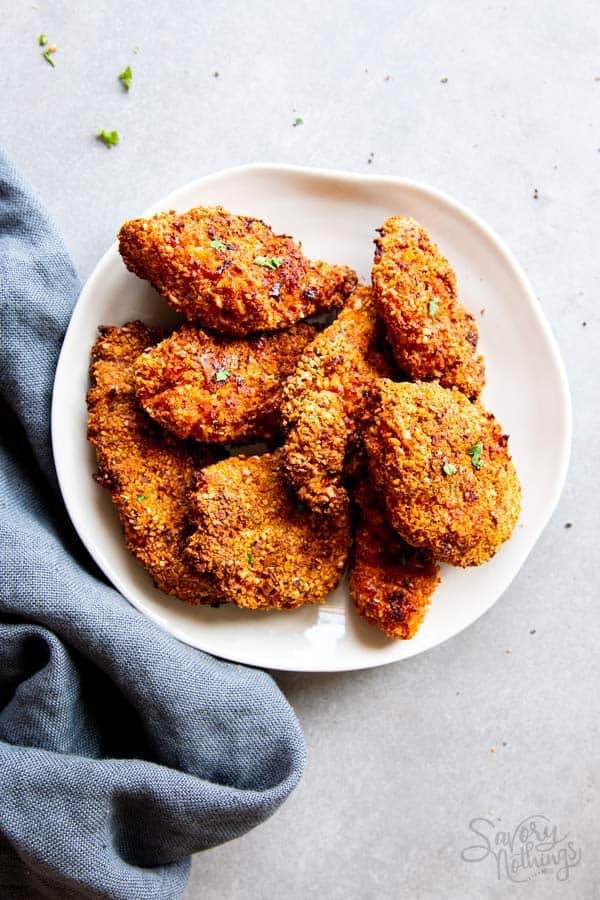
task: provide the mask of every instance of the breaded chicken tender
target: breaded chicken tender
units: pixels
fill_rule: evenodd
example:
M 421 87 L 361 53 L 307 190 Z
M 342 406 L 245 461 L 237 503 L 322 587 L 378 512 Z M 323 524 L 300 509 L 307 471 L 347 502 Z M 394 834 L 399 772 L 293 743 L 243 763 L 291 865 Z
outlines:
M 357 612 L 371 624 L 380 627 L 387 636 L 398 639 L 411 639 L 417 631 L 428 610 L 431 596 L 440 580 L 438 567 L 428 552 L 409 546 L 398 536 L 387 522 L 382 500 L 371 481 L 367 480 L 359 484 L 354 496 L 360 508 L 359 519 L 355 531 L 354 548 L 349 581 L 349 589 Z
M 275 234 L 268 225 L 252 217 L 234 215 L 219 206 L 194 208 L 185 213 L 167 212 L 149 218 L 127 221 L 119 231 L 119 249 L 126 267 L 140 277 L 147 279 L 172 306 L 184 314 L 189 321 L 224 334 L 241 336 L 254 332 L 282 329 L 312 314 L 340 307 L 355 287 L 357 279 L 355 272 L 349 268 L 310 261 L 302 254 L 300 245 L 289 236 Z
M 358 441 L 378 377 L 391 374 L 391 367 L 377 348 L 378 324 L 370 287 L 360 286 L 335 321 L 310 343 L 300 358 L 295 372 L 285 384 L 282 411 L 284 424 L 289 430 L 283 449 L 285 475 L 302 500 L 313 510 L 330 512 L 347 503 L 347 495 L 342 483 L 342 473 L 349 448 Z
M 164 436 L 137 404 L 133 383 L 133 365 L 137 355 L 163 338 L 165 334 L 140 322 L 133 322 L 119 328 L 103 326 L 92 351 L 91 386 L 88 392 L 88 438 L 96 450 L 99 473 L 96 477 L 97 482 L 109 490 L 118 512 L 128 548 L 151 575 L 157 588 L 191 604 L 212 603 L 221 600 L 208 577 L 194 572 L 183 557 L 188 501 L 196 469 L 215 459 L 197 445 L 185 444 Z
M 518 478 L 508 450 L 508 439 L 495 419 L 479 402 L 471 403 L 458 389 L 448 390 L 435 383 L 396 384 L 383 379 L 380 383 L 380 399 L 375 408 L 373 422 L 365 437 L 371 472 L 385 499 L 389 521 L 400 536 L 411 545 L 430 550 L 436 559 L 458 566 L 474 566 L 486 562 L 511 535 L 520 514 L 521 493 Z
M 350 547 L 351 535 L 348 506 L 337 516 L 321 517 L 300 506 L 287 486 L 282 470 L 281 451 L 252 457 L 239 456 L 229 458 L 206 468 L 199 474 L 197 489 L 193 497 L 194 517 L 197 529 L 188 541 L 188 557 L 200 573 L 209 573 L 224 596 L 240 607 L 288 609 L 307 603 L 322 602 L 340 580 Z
M 144 409 L 163 427 L 182 439 L 190 438 L 209 443 L 224 443 L 272 438 L 281 428 L 282 381 L 293 372 L 301 352 L 317 333 L 316 327 L 300 322 L 288 331 L 270 333 L 244 339 L 235 339 L 211 336 L 194 326 L 184 326 L 159 344 L 140 355 L 135 364 L 135 380 L 137 397 Z
M 485 382 L 484 358 L 477 354 L 478 330 L 473 317 L 458 300 L 455 273 L 428 234 L 415 220 L 405 217 L 395 216 L 388 219 L 379 231 L 380 236 L 375 242 L 376 246 L 372 280 L 377 309 L 385 323 L 388 337 L 398 364 L 413 380 L 438 380 L 444 387 L 456 387 L 471 399 L 478 397 Z

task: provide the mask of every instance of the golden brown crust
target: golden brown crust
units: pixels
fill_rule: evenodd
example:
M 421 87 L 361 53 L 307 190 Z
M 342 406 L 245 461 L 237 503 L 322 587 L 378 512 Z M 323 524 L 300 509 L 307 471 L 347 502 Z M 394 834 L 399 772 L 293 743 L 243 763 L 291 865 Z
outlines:
M 386 380 L 380 382 L 381 397 L 375 409 L 373 423 L 365 437 L 371 471 L 377 485 L 384 494 L 389 520 L 399 535 L 411 545 L 431 550 L 436 559 L 458 566 L 480 565 L 492 557 L 501 544 L 510 537 L 520 514 L 520 486 L 508 449 L 508 439 L 493 416 L 479 402 L 471 403 L 458 389 L 448 390 L 435 383 L 395 384 Z
M 355 532 L 354 549 L 349 581 L 349 589 L 357 612 L 371 624 L 380 627 L 388 637 L 405 640 L 412 638 L 420 626 L 429 608 L 431 596 L 440 580 L 438 567 L 428 552 L 408 546 L 393 530 L 385 517 L 382 499 L 371 482 L 367 480 L 359 484 L 355 497 L 361 510 Z
M 286 381 L 282 411 L 284 424 L 289 430 L 283 449 L 286 476 L 301 498 L 313 510 L 331 512 L 348 501 L 342 482 L 342 473 L 349 446 L 357 444 L 378 377 L 391 374 L 389 365 L 377 348 L 378 325 L 370 287 L 360 286 L 335 321 L 315 338 L 301 356 L 293 376 Z
M 306 323 L 299 323 L 289 330 L 242 339 L 231 339 L 212 336 L 193 326 L 184 326 L 156 346 L 141 354 L 135 362 L 136 393 L 143 408 L 163 427 L 182 439 L 190 438 L 209 443 L 224 443 L 272 438 L 280 430 L 281 420 L 282 382 L 294 369 L 302 350 L 316 335 L 317 329 Z
M 262 456 L 229 458 L 205 469 L 199 474 L 197 490 L 193 498 L 195 522 L 198 528 L 188 541 L 188 555 L 200 572 L 209 572 L 226 598 L 242 607 L 287 609 L 311 602 L 322 602 L 339 581 L 348 555 L 351 539 L 348 507 L 336 517 L 321 517 L 300 506 L 288 488 L 282 471 L 280 451 Z
M 88 438 L 96 450 L 99 473 L 95 480 L 109 490 L 118 512 L 128 548 L 148 571 L 159 589 L 191 604 L 210 603 L 220 600 L 209 578 L 196 574 L 182 557 L 182 547 L 185 535 L 188 494 L 192 487 L 195 470 L 213 459 L 204 449 L 177 441 L 164 435 L 137 405 L 133 385 L 133 365 L 137 355 L 163 338 L 164 333 L 135 321 L 120 328 L 103 326 L 92 350 L 91 386 L 88 392 Z
M 386 325 L 387 333 L 399 366 L 414 380 L 438 380 L 444 387 L 456 387 L 470 398 L 478 397 L 485 382 L 484 357 L 477 355 L 478 329 L 473 317 L 458 300 L 455 274 L 426 231 L 415 221 L 406 217 L 395 216 L 388 219 L 379 231 L 372 274 L 373 287 L 378 311 Z
M 172 211 L 149 218 L 127 221 L 119 231 L 119 249 L 126 266 L 137 275 L 148 280 L 172 306 L 183 313 L 189 321 L 224 334 L 241 336 L 254 332 L 284 328 L 314 313 L 339 308 L 356 285 L 356 274 L 350 268 L 309 261 L 302 253 L 299 244 L 287 235 L 277 235 L 263 222 L 254 218 L 233 215 L 221 207 L 199 207 L 180 214 Z

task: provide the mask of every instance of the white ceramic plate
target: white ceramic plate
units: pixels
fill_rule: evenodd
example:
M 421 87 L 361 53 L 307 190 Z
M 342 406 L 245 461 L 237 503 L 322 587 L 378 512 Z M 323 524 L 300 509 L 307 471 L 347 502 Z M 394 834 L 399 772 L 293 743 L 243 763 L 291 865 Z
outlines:
M 523 514 L 512 538 L 487 565 L 466 571 L 443 566 L 442 580 L 423 626 L 411 641 L 390 641 L 354 613 L 344 583 L 322 604 L 285 612 L 250 612 L 231 607 L 193 608 L 159 592 L 124 546 L 120 525 L 107 493 L 94 483 L 95 455 L 85 437 L 89 355 L 99 324 L 121 324 L 138 318 L 155 325 L 177 321 L 153 289 L 126 270 L 114 244 L 102 258 L 82 291 L 67 331 L 56 374 L 52 414 L 52 437 L 56 467 L 66 507 L 85 546 L 112 582 L 133 605 L 179 639 L 221 657 L 268 668 L 308 671 L 348 670 L 381 665 L 422 652 L 451 637 L 481 616 L 501 595 L 522 566 L 557 504 L 567 469 L 571 437 L 571 406 L 567 381 L 554 338 L 522 270 L 507 248 L 482 221 L 449 197 L 425 185 L 402 179 L 272 165 L 252 165 L 216 173 L 179 189 L 155 205 L 147 214 L 173 208 L 182 211 L 196 205 L 220 204 L 234 212 L 263 218 L 277 231 L 295 235 L 308 255 L 354 266 L 364 280 L 369 280 L 375 230 L 391 213 L 416 217 L 430 232 L 457 272 L 461 300 L 477 316 L 488 377 L 483 399 L 511 436 L 510 446 L 523 488 Z

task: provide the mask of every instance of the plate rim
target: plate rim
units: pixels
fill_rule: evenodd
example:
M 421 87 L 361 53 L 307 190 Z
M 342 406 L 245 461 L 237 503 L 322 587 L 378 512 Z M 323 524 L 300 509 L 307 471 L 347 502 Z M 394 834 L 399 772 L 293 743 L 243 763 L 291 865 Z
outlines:
M 571 455 L 573 419 L 571 394 L 565 365 L 554 333 L 524 269 L 504 240 L 475 212 L 446 192 L 421 181 L 401 176 L 357 172 L 317 167 L 265 162 L 255 162 L 214 171 L 177 187 L 138 215 L 146 217 L 177 203 L 178 196 L 219 180 L 248 173 L 263 172 L 307 175 L 323 180 L 335 180 L 350 183 L 391 184 L 416 191 L 448 206 L 481 231 L 508 265 L 528 299 L 550 355 L 559 388 L 558 406 L 565 424 L 557 451 L 557 476 L 547 497 L 541 523 L 536 530 L 527 553 L 509 581 L 495 599 L 471 621 L 432 645 L 397 659 L 368 659 L 340 665 L 332 660 L 332 665 L 309 663 L 300 667 L 298 660 L 291 665 L 260 663 L 251 655 L 237 652 L 222 658 L 232 662 L 279 671 L 304 672 L 308 673 L 354 671 L 398 663 L 434 649 L 456 636 L 482 618 L 500 599 L 525 564 L 556 509 L 566 481 Z M 85 539 L 78 525 L 80 517 L 66 487 L 66 472 L 59 452 L 60 413 L 57 387 L 66 355 L 69 334 L 76 320 L 82 297 L 92 289 L 118 248 L 118 242 L 114 240 L 100 257 L 83 285 L 71 312 L 56 365 L 51 399 L 51 442 L 54 465 L 63 503 L 80 540 L 108 580 L 135 609 L 182 642 L 212 656 L 219 656 L 185 637 L 180 628 L 153 610 L 141 607 L 127 593 L 118 576 L 108 575 L 104 563 L 104 556 L 91 540 Z

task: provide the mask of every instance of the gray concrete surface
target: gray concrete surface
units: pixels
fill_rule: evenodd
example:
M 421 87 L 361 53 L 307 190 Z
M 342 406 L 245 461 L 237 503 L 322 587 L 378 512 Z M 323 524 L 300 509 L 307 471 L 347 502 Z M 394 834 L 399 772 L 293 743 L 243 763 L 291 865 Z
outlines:
M 466 900 L 478 898 L 592 898 L 600 896 L 598 760 L 599 668 L 599 367 L 600 101 L 599 10 L 597 2 L 390 2 L 182 2 L 14 3 L 0 0 L 0 141 L 26 173 L 54 215 L 84 279 L 113 237 L 118 224 L 172 189 L 204 173 L 248 161 L 277 161 L 410 176 L 446 190 L 476 210 L 507 240 L 529 273 L 558 339 L 569 371 L 574 403 L 575 436 L 569 481 L 558 510 L 518 578 L 496 606 L 467 631 L 427 654 L 387 668 L 357 674 L 276 676 L 303 723 L 310 755 L 306 775 L 295 795 L 269 822 L 235 843 L 196 856 L 185 900 L 265 900 L 391 898 Z M 581 850 L 581 860 L 564 882 L 549 872 L 520 885 L 498 876 L 492 858 L 469 864 L 460 851 L 476 841 L 468 821 L 484 816 L 505 832 L 533 813 L 543 814 Z M 58 45 L 55 70 L 42 60 L 35 40 L 42 30 Z M 123 141 L 110 152 L 92 138 L 97 128 L 118 129 Z M 135 71 L 132 91 L 126 96 L 114 77 L 129 62 Z

